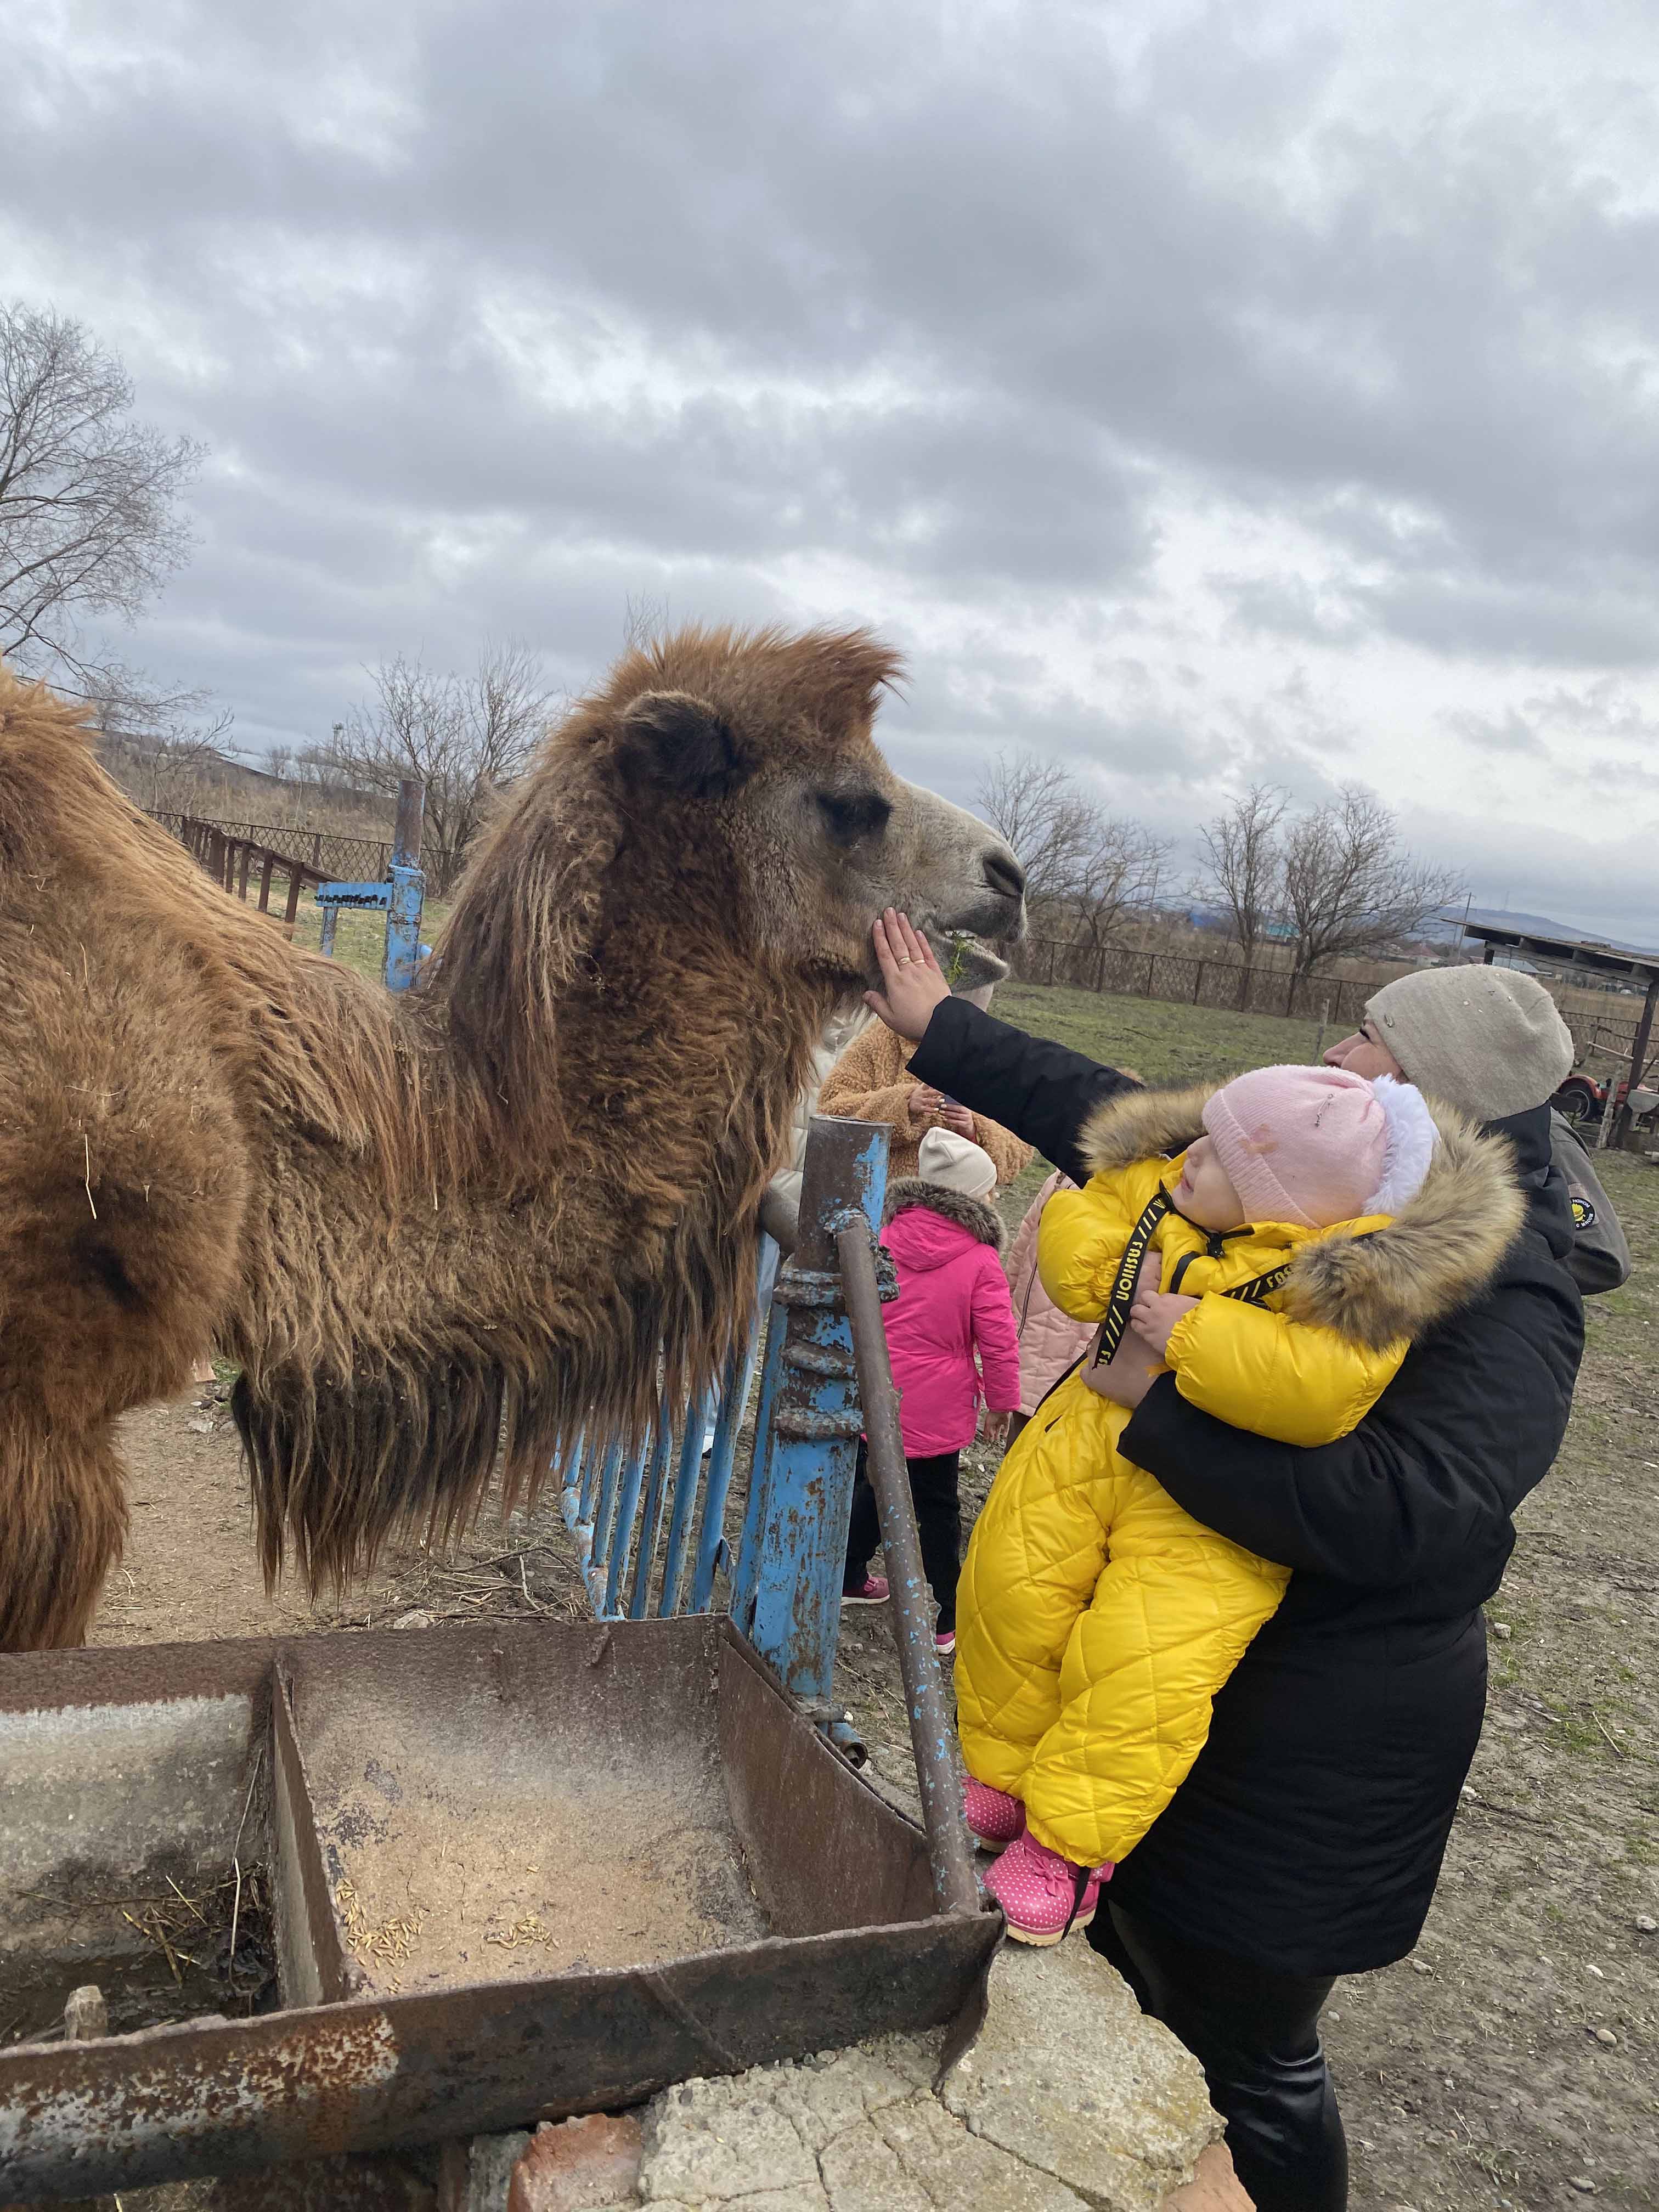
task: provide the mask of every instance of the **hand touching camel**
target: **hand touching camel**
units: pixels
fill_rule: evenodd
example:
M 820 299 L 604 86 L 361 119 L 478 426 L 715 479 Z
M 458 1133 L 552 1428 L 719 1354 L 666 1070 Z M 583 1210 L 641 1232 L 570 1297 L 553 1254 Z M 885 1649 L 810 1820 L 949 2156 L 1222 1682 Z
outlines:
M 907 917 L 890 908 L 873 926 L 873 944 L 882 977 L 882 988 L 865 993 L 865 1002 L 898 1035 L 915 1042 L 922 1039 L 935 1008 L 951 994 L 927 941 L 915 930 Z

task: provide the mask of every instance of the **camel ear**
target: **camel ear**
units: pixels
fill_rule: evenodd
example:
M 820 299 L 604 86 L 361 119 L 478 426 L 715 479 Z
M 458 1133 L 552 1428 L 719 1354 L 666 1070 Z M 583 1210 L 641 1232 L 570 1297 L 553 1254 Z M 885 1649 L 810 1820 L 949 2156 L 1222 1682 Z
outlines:
M 684 691 L 643 693 L 631 702 L 622 715 L 620 757 L 642 775 L 687 795 L 720 796 L 743 781 L 749 770 L 728 725 L 710 705 Z

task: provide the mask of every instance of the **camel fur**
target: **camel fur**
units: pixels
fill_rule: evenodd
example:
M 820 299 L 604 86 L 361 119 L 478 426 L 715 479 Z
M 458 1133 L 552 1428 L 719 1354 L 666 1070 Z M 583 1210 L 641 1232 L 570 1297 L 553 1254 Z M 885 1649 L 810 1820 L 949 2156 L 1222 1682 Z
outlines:
M 890 902 L 933 927 L 1012 937 L 1024 922 L 1018 864 L 982 823 L 893 776 L 871 740 L 872 717 L 897 660 L 869 634 L 689 629 L 626 654 L 604 685 L 567 713 L 479 842 L 428 979 L 401 998 L 289 944 L 269 921 L 224 894 L 101 773 L 77 712 L 0 670 L 0 1650 L 79 1641 L 123 1540 L 126 1512 L 111 1426 L 127 1407 L 179 1392 L 209 1342 L 242 1370 L 233 1404 L 252 1474 L 258 1544 L 270 1578 L 290 1552 L 313 1587 L 361 1572 L 393 1528 L 448 1532 L 476 1509 L 501 1448 L 505 1505 L 534 1494 L 555 1452 L 576 1434 L 637 1437 L 659 1402 L 709 1382 L 751 1310 L 758 1197 L 787 1150 L 791 1115 L 825 1023 L 872 981 L 870 923 Z

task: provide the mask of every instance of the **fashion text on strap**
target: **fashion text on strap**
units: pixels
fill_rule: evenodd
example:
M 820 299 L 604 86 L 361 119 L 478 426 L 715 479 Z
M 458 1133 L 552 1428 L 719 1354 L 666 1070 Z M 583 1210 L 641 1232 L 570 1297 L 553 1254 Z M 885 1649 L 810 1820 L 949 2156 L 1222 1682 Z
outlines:
M 1099 1333 L 1093 1364 L 1105 1364 L 1115 1355 L 1126 1328 L 1138 1273 L 1152 1235 L 1163 1218 L 1174 1209 L 1167 1193 L 1160 1187 L 1148 1203 L 1131 1232 L 1121 1259 Z

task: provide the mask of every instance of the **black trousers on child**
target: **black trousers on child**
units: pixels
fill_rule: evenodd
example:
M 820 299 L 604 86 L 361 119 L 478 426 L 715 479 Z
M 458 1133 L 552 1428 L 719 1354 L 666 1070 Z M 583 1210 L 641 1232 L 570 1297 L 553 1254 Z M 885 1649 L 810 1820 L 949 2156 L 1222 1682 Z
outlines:
M 1213 2105 L 1226 2122 L 1226 2139 L 1239 2180 L 1261 2212 L 1342 2212 L 1347 2203 L 1348 2156 L 1342 2125 L 1318 2035 L 1318 2015 L 1333 1986 L 1333 1978 L 1283 1974 L 1231 1954 L 1186 1943 L 1164 1926 L 1109 1905 L 1105 1895 L 1087 1934 L 1091 1943 L 1127 1979 L 1143 2010 L 1164 2023 L 1201 2063 Z
M 955 1630 L 960 1545 L 959 1451 L 906 1459 L 915 1510 L 923 1569 L 939 1608 L 937 1628 L 940 1632 Z M 866 1575 L 870 1559 L 880 1541 L 878 1514 L 873 1490 L 868 1480 L 866 1446 L 860 1440 L 844 1572 L 844 1588 L 855 1589 Z

